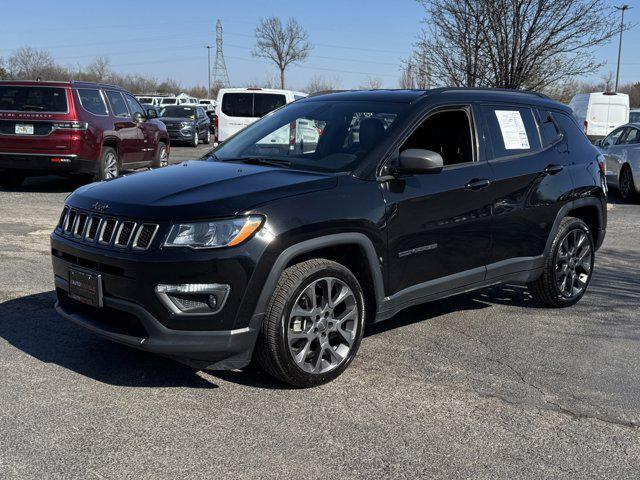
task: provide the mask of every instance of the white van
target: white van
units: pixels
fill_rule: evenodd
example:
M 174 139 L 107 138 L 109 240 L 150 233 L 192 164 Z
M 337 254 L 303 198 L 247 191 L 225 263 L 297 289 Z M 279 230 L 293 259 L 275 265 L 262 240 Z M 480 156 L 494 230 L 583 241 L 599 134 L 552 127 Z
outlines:
M 306 93 L 285 90 L 254 88 L 224 88 L 219 91 L 217 99 L 215 123 L 217 132 L 217 141 L 222 142 L 268 113 L 282 106 L 307 96 Z
M 629 122 L 629 99 L 628 94 L 604 92 L 576 94 L 568 105 L 572 108 L 574 116 L 583 127 L 586 135 L 592 142 L 599 140 L 605 137 L 616 128 Z

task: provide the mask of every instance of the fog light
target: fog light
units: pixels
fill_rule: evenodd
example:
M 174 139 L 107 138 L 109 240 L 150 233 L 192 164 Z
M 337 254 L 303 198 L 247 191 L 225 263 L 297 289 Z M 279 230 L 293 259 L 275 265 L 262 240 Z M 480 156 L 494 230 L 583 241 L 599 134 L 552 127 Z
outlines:
M 159 299 L 172 313 L 180 315 L 201 315 L 214 314 L 218 312 L 223 308 L 230 291 L 230 286 L 227 284 L 188 284 L 168 285 L 162 284 L 156 286 L 155 291 Z

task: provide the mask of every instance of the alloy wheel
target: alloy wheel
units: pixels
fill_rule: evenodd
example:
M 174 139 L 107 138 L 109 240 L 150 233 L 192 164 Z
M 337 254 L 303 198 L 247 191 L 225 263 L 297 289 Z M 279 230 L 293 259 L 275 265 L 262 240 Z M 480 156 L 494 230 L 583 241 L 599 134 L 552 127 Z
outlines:
M 287 324 L 286 333 L 290 354 L 298 367 L 309 373 L 320 374 L 333 370 L 342 364 L 348 357 L 357 337 L 358 322 L 360 313 L 354 291 L 343 281 L 334 277 L 327 277 L 313 281 L 303 289 L 293 304 Z
M 620 182 L 620 194 L 624 200 L 631 198 L 632 193 L 634 188 L 633 184 L 633 180 L 630 169 L 625 167 L 621 173 Z
M 594 256 L 592 247 L 586 233 L 580 229 L 573 229 L 568 232 L 561 241 L 556 256 L 555 276 L 558 289 L 562 296 L 567 299 L 572 299 L 577 297 L 583 293 L 589 281 L 592 271 Z
M 162 167 L 166 167 L 168 164 L 168 155 L 166 147 L 162 147 L 161 152 L 160 150 L 159 166 Z
M 118 168 L 117 157 L 113 152 L 108 152 L 106 155 L 104 165 L 104 179 L 110 179 L 118 177 Z

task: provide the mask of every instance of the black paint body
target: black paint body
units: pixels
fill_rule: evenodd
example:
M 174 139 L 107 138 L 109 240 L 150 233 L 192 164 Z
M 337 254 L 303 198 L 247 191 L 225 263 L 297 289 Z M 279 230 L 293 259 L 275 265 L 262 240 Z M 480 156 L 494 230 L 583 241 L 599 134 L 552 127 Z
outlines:
M 207 161 L 196 161 L 80 188 L 69 197 L 66 205 L 89 212 L 97 201 L 109 205 L 109 215 L 159 223 L 160 228 L 151 248 L 144 252 L 119 252 L 67 238 L 56 229 L 51 238 L 60 313 L 103 336 L 133 346 L 181 358 L 204 361 L 211 368 L 237 368 L 248 364 L 270 294 L 282 269 L 301 258 L 332 255 L 341 250 L 350 251 L 349 261 L 360 267 L 356 272 L 369 297 L 370 321 L 382 320 L 413 304 L 504 281 L 531 281 L 539 275 L 555 229 L 561 217 L 575 213 L 590 224 L 597 247 L 603 242 L 606 225 L 606 197 L 595 149 L 572 121 L 568 107 L 534 94 L 504 91 L 443 89 L 427 91 L 348 92 L 310 98 L 304 102 L 319 102 L 330 99 L 407 102 L 412 111 L 386 140 L 373 149 L 353 173 L 327 174 L 276 167 Z M 385 173 L 384 165 L 394 157 L 400 144 L 430 112 L 449 107 L 467 107 L 473 116 L 475 162 L 446 167 L 438 174 L 391 176 Z M 561 139 L 530 154 L 496 159 L 481 105 L 543 109 L 563 117 Z M 267 235 L 257 235 L 240 246 L 209 251 L 161 247 L 172 221 L 209 220 L 256 213 L 265 217 Z M 82 266 L 103 273 L 105 304 L 114 315 L 123 311 L 142 324 L 144 332 L 138 336 L 111 330 L 65 297 L 69 266 Z M 164 308 L 153 291 L 156 284 L 213 283 L 230 283 L 230 297 L 220 313 L 208 316 L 176 316 Z

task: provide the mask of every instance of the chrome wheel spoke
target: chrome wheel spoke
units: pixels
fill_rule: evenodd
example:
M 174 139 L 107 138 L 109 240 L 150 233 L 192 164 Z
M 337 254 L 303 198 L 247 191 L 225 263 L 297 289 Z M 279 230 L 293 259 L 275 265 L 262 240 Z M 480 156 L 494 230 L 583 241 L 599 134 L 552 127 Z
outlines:
M 327 277 L 312 281 L 303 289 L 294 303 L 289 314 L 287 329 L 287 341 L 292 358 L 301 369 L 314 374 L 325 373 L 338 367 L 347 359 L 357 337 L 360 312 L 355 294 L 344 281 L 333 277 Z

